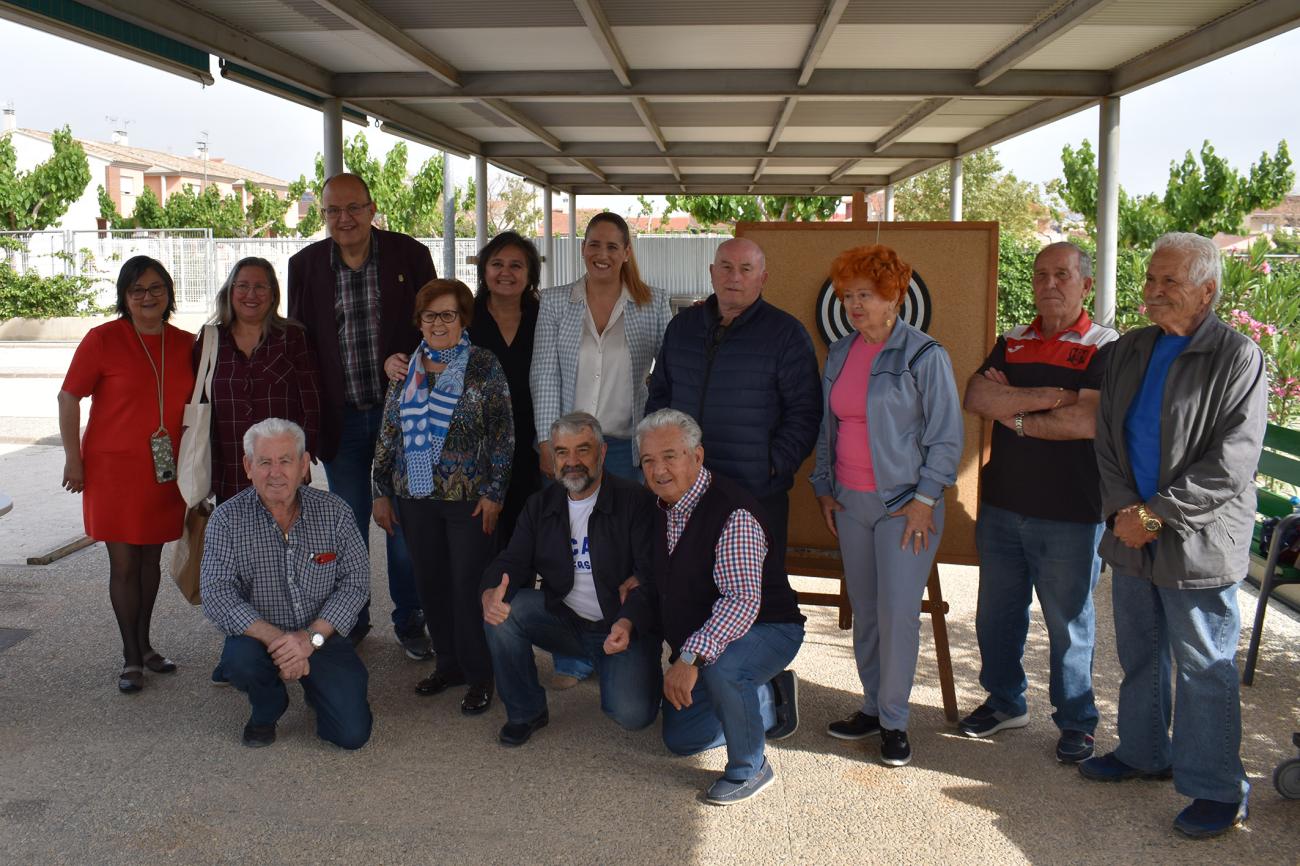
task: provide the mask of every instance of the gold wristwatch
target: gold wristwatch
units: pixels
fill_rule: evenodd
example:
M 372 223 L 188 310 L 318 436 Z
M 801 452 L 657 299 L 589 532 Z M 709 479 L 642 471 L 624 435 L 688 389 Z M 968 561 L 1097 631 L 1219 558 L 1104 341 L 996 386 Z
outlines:
M 1159 532 L 1163 525 L 1163 520 L 1147 511 L 1144 504 L 1139 504 L 1136 509 L 1138 517 L 1142 524 L 1144 530 L 1150 533 L 1155 533 Z

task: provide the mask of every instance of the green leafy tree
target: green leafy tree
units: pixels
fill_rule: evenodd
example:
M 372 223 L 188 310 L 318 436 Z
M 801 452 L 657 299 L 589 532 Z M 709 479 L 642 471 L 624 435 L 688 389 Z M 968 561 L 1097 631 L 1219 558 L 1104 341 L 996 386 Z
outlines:
M 694 218 L 698 224 L 708 227 L 745 221 L 817 221 L 829 219 L 838 209 L 842 200 L 842 196 L 757 196 L 735 195 L 688 195 L 670 194 L 665 197 L 664 217 L 674 212 L 685 212 Z
M 92 178 L 86 156 L 80 144 L 73 139 L 69 127 L 65 126 L 51 135 L 52 156 L 29 171 L 18 171 L 16 152 L 9 136 L 0 136 L 0 229 L 12 231 L 39 231 L 56 224 L 69 208 L 85 191 Z
M 1245 177 L 1216 154 L 1209 140 L 1202 143 L 1199 158 L 1189 150 L 1181 163 L 1171 163 L 1164 197 L 1153 194 L 1131 196 L 1123 187 L 1119 187 L 1119 244 L 1123 247 L 1146 247 L 1166 231 L 1188 231 L 1212 237 L 1216 232 L 1240 233 L 1246 215 L 1257 208 L 1269 206 L 1283 199 L 1296 180 L 1285 140 L 1279 143 L 1274 155 L 1263 152 L 1258 163 L 1251 165 Z M 1083 216 L 1088 230 L 1095 238 L 1098 178 L 1096 159 L 1090 143 L 1086 138 L 1077 149 L 1067 144 L 1062 151 L 1062 178 L 1051 181 L 1047 188 L 1066 208 Z
M 165 212 L 151 188 L 146 185 L 137 197 L 132 214 L 132 227 L 144 229 L 161 228 L 180 228 L 185 226 L 169 226 Z
M 353 138 L 343 142 L 343 161 L 346 170 L 361 177 L 370 188 L 378 216 L 388 229 L 418 236 L 440 235 L 442 231 L 442 202 L 443 174 L 441 157 L 435 156 L 425 161 L 414 175 L 408 175 L 408 148 L 404 142 L 398 142 L 382 160 L 371 155 L 363 132 L 358 132 Z M 319 202 L 326 178 L 323 157 L 317 153 L 313 181 L 301 178 Z M 306 225 L 300 225 L 299 233 L 304 236 L 314 233 L 321 226 L 319 208 L 314 203 L 305 218 Z M 458 195 L 456 212 L 461 210 Z
M 261 188 L 249 180 L 245 180 L 245 188 L 250 199 L 244 214 L 244 237 L 260 237 L 283 236 L 289 232 L 284 220 L 288 209 L 297 199 L 291 194 L 282 200 L 273 190 Z
M 118 213 L 117 207 L 103 185 L 97 185 L 97 197 L 100 216 L 105 222 L 106 227 L 112 229 L 120 229 L 125 227 L 126 220 Z
M 1019 179 L 1011 172 L 1005 170 L 993 149 L 984 149 L 964 157 L 962 161 L 963 202 L 962 215 L 965 220 L 999 222 L 1000 234 L 1023 243 L 1033 238 L 1038 219 L 1049 213 L 1037 185 Z M 941 221 L 950 219 L 951 186 L 949 165 L 945 163 L 897 185 L 895 192 L 895 215 L 900 221 Z

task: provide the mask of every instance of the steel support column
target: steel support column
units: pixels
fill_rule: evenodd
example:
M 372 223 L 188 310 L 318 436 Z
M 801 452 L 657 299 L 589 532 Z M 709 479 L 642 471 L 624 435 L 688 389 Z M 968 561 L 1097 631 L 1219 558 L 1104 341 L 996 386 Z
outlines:
M 323 130 L 323 155 L 325 175 L 328 178 L 340 173 L 344 170 L 342 154 L 342 101 L 337 98 L 326 98 L 322 104 Z
M 1097 250 L 1094 283 L 1094 320 L 1103 325 L 1113 326 L 1116 300 L 1117 247 L 1118 231 L 1118 174 L 1120 131 L 1120 97 L 1109 97 L 1101 100 L 1099 121 L 1098 184 L 1096 223 L 1097 229 Z
M 542 286 L 546 288 L 555 284 L 554 249 L 552 210 L 552 189 L 549 185 L 542 188 L 543 196 L 542 208 L 543 238 L 543 263 Z
M 477 251 L 481 251 L 488 241 L 488 214 L 489 194 L 487 176 L 487 161 L 481 155 L 475 158 L 475 189 L 476 193 L 475 208 L 476 246 Z
M 884 194 L 884 210 L 883 221 L 894 221 L 894 200 L 895 188 L 893 184 L 890 184 L 885 187 Z
M 581 252 L 578 242 L 577 221 L 577 194 L 571 191 L 569 195 L 568 208 L 570 247 L 570 260 L 573 270 L 574 280 L 584 273 Z
M 962 221 L 963 207 L 963 169 L 961 156 L 950 160 L 950 221 Z
M 441 274 L 444 279 L 456 279 L 456 238 L 455 187 L 450 154 L 443 152 L 443 258 L 442 270 Z

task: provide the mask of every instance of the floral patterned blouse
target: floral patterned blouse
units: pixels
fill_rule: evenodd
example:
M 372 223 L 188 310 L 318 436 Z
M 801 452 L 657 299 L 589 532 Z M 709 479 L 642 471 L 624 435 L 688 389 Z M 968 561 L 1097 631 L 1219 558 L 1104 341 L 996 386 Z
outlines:
M 464 378 L 464 389 L 452 416 L 439 464 L 435 467 L 432 494 L 426 498 L 447 501 L 475 501 L 484 496 L 497 503 L 502 502 L 509 484 L 515 441 L 510 394 L 505 374 L 497 358 L 490 350 L 471 346 Z M 382 423 L 376 445 L 373 468 L 373 496 L 410 498 L 399 418 L 403 381 L 390 383 L 386 397 Z

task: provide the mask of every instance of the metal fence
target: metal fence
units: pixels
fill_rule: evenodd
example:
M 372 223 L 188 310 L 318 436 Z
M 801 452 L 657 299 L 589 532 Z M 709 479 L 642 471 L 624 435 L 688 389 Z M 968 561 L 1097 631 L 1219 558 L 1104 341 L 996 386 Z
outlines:
M 12 237 L 20 242 L 13 250 L 0 245 L 0 259 L 21 271 L 34 271 L 42 275 L 87 276 L 95 282 L 100 306 L 110 306 L 115 300 L 115 280 L 123 262 L 136 255 L 147 255 L 161 261 L 173 278 L 180 313 L 210 314 L 216 293 L 236 261 L 249 256 L 263 257 L 274 265 L 282 283 L 287 276 L 289 258 L 313 241 L 299 238 L 214 238 L 208 229 L 143 230 L 0 232 L 0 237 Z M 717 247 L 728 237 L 720 235 L 647 235 L 634 238 L 633 246 L 641 274 L 647 282 L 676 296 L 703 296 L 711 291 L 707 271 Z M 584 272 L 576 247 L 569 236 L 555 236 L 549 283 L 555 285 L 571 282 Z M 470 260 L 478 253 L 475 239 L 458 237 L 455 241 L 456 277 L 472 287 L 477 283 L 476 267 Z M 442 264 L 443 239 L 422 238 L 437 266 Z M 538 237 L 535 242 L 541 252 L 545 241 Z

